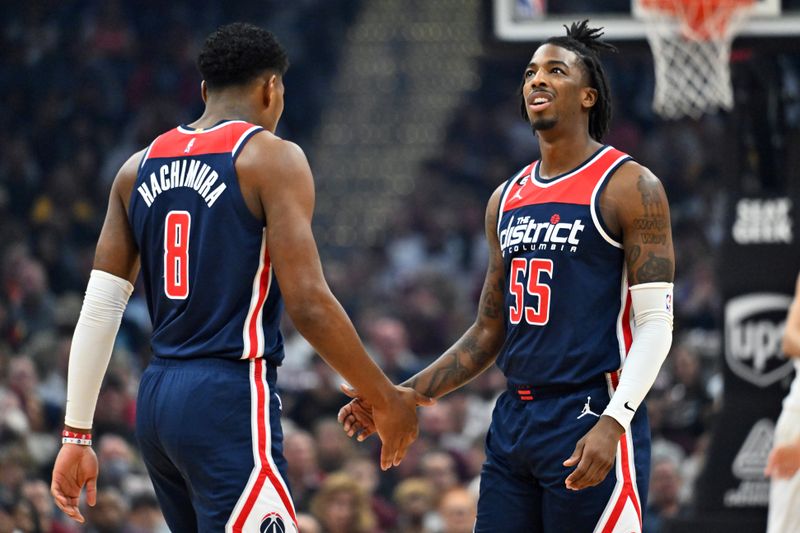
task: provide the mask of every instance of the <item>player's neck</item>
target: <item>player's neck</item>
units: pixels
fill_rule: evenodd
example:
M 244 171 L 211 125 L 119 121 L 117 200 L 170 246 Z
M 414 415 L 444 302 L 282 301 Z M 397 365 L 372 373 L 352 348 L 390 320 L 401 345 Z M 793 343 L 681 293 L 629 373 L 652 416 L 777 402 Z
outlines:
M 257 123 L 258 117 L 249 106 L 239 102 L 224 100 L 223 101 L 207 102 L 202 116 L 190 124 L 191 127 L 198 128 L 206 128 L 211 127 L 225 120 L 243 120 L 252 123 Z
M 551 131 L 543 132 L 538 132 L 541 158 L 539 170 L 540 177 L 547 178 L 568 172 L 577 167 L 599 149 L 602 145 L 589 136 L 587 132 L 580 135 L 556 135 Z

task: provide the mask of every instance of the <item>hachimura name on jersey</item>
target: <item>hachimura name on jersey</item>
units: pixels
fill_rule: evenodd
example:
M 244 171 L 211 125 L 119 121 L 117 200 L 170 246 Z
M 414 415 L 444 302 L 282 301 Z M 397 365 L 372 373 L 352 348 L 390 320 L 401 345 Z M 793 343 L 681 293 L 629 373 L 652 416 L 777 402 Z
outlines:
M 219 178 L 219 173 L 209 165 L 198 159 L 185 159 L 181 160 L 174 160 L 168 163 L 162 164 L 158 170 L 150 173 L 149 180 L 143 179 L 142 183 L 136 189 L 148 207 L 151 207 L 156 197 L 165 191 L 179 187 L 191 188 L 203 197 L 208 207 L 212 206 L 228 186 L 224 183 L 215 184 Z M 211 189 L 216 184 L 216 188 Z

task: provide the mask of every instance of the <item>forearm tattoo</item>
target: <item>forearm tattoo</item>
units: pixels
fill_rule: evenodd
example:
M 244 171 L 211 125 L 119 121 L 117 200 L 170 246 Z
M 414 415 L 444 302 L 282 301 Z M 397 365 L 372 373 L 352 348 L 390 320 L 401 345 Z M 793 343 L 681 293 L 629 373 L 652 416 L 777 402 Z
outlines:
M 504 278 L 502 262 L 492 258 L 479 307 L 479 320 L 456 342 L 454 346 L 427 368 L 403 384 L 429 397 L 437 397 L 461 386 L 469 381 L 486 369 L 494 359 L 499 348 L 497 338 L 486 330 L 492 331 L 494 327 L 502 327 L 504 316 Z M 481 322 L 491 324 L 482 328 Z
M 444 354 L 426 370 L 407 381 L 404 385 L 412 388 L 429 397 L 436 397 L 461 386 L 482 372 L 494 358 L 492 351 L 481 346 L 476 334 L 470 329 L 456 344 L 451 350 Z

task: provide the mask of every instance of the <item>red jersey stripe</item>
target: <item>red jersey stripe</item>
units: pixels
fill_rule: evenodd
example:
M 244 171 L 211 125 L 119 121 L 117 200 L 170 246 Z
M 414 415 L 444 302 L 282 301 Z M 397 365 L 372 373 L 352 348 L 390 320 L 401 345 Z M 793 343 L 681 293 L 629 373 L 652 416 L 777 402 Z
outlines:
M 267 479 L 269 479 L 272 486 L 280 498 L 295 524 L 297 520 L 291 500 L 270 465 L 267 455 L 268 444 L 267 439 L 268 413 L 266 408 L 268 392 L 264 384 L 264 372 L 265 362 L 261 360 L 251 364 L 255 365 L 253 377 L 257 396 L 257 419 L 258 427 L 257 438 L 260 468 L 257 478 L 238 517 L 234 523 L 232 528 L 235 533 L 242 533 L 244 526 Z
M 583 167 L 549 183 L 539 181 L 534 178 L 540 162 L 536 162 L 533 166 L 530 177 L 524 178 L 511 186 L 508 197 L 504 206 L 504 212 L 513 209 L 529 205 L 548 203 L 563 203 L 579 205 L 591 205 L 594 189 L 598 182 L 620 157 L 626 154 L 612 148 L 608 148 L 598 157 Z
M 271 266 L 268 248 L 264 245 L 263 267 L 260 274 L 258 300 L 249 318 L 249 329 L 248 333 L 250 342 L 250 350 L 248 357 L 252 359 L 263 355 L 263 339 L 259 337 L 258 333 L 261 326 L 261 315 L 267 296 L 271 282 Z
M 186 157 L 209 154 L 232 152 L 238 141 L 245 132 L 254 126 L 250 123 L 239 121 L 232 121 L 218 126 L 209 130 L 190 130 L 176 128 L 165 133 L 155 140 L 147 155 L 147 159 L 160 158 L 169 158 Z

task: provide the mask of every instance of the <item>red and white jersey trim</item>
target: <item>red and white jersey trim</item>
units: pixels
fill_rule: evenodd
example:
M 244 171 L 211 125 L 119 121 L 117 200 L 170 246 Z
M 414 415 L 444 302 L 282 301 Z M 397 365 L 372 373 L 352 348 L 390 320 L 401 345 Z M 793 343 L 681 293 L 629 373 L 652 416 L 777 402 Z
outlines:
M 607 505 L 593 533 L 642 533 L 642 512 L 639 494 L 634 457 L 634 448 L 630 431 L 622 435 L 618 444 L 615 470 L 617 482 Z M 621 304 L 617 322 L 617 334 L 620 351 L 620 370 L 607 374 L 609 396 L 612 397 L 618 385 L 624 363 L 633 341 L 631 299 L 627 279 L 627 269 L 623 267 L 620 292 Z
M 607 153 L 614 148 L 607 146 L 599 151 L 587 161 L 572 171 L 552 181 L 535 180 L 540 161 L 536 162 L 531 174 L 536 183 L 540 187 L 547 188 L 552 187 L 576 175 L 590 167 Z
M 262 234 L 262 240 L 259 265 L 253 280 L 251 299 L 249 308 L 243 327 L 243 350 L 242 359 L 251 359 L 263 357 L 265 346 L 263 324 L 262 320 L 264 307 L 267 300 L 272 282 L 272 268 L 266 243 L 266 228 Z
M 594 225 L 604 240 L 613 246 L 622 249 L 623 244 L 610 236 L 606 231 L 600 221 L 600 215 L 597 210 L 598 205 L 597 196 L 602 187 L 609 180 L 609 175 L 619 167 L 625 161 L 630 160 L 630 156 L 624 153 L 617 157 L 604 173 L 593 189 L 590 204 L 590 211 Z
M 529 164 L 521 170 L 509 180 L 509 184 L 503 193 L 500 200 L 499 207 L 496 232 L 499 238 L 501 228 L 502 216 L 505 210 L 505 206 L 509 195 L 515 187 L 517 181 L 524 176 L 530 179 L 531 172 L 534 164 Z
M 228 126 L 232 124 L 246 124 L 246 122 L 242 120 L 229 120 L 216 125 L 210 128 L 202 129 L 203 128 L 193 129 L 189 129 L 182 126 L 178 126 L 177 129 L 179 132 L 190 135 L 205 134 L 216 131 L 224 127 Z
M 241 120 L 234 120 L 224 122 L 208 129 L 200 129 L 194 130 L 179 126 L 157 137 L 148 148 L 143 157 L 142 164 L 149 159 L 160 158 L 200 157 L 204 155 L 230 153 L 234 158 L 244 142 L 255 132 L 264 129 L 260 127 Z
M 270 403 L 272 395 L 266 379 L 268 362 L 261 358 L 250 361 L 251 415 L 251 426 L 254 466 L 245 488 L 236 504 L 225 528 L 225 533 L 246 533 L 259 531 L 262 519 L 269 513 L 278 513 L 287 526 L 292 525 L 295 533 L 298 531 L 295 508 L 287 486 L 274 462 L 271 453 Z
M 603 512 L 599 521 L 594 529 L 594 533 L 642 533 L 642 512 L 637 483 L 634 459 L 634 449 L 630 432 L 626 432 L 620 439 L 617 449 L 615 472 L 617 478 L 617 482 L 607 505 Z

